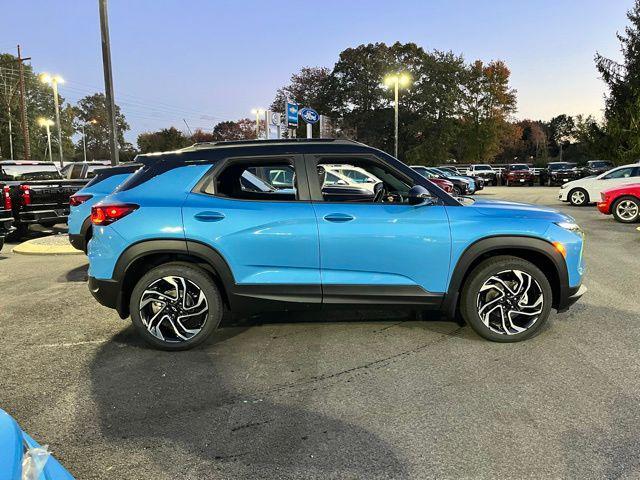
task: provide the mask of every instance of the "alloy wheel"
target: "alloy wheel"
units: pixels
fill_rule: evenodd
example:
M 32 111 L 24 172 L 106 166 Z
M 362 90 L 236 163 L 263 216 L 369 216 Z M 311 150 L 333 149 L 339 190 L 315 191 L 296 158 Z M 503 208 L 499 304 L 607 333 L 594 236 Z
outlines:
M 622 219 L 626 221 L 632 221 L 638 217 L 639 211 L 639 205 L 631 200 L 621 200 L 616 206 L 616 212 L 618 216 Z
M 542 314 L 544 305 L 544 295 L 540 284 L 529 274 L 520 270 L 504 270 L 488 278 L 479 290 L 476 301 L 478 314 L 483 324 L 493 332 L 504 335 L 513 335 L 521 333 L 532 327 Z
M 207 299 L 203 292 L 197 284 L 190 280 L 179 276 L 166 276 L 152 282 L 144 291 L 139 302 L 139 311 L 142 322 L 149 332 L 155 337 L 166 342 L 182 342 L 191 339 L 201 331 L 207 319 L 209 310 Z
M 585 202 L 586 198 L 585 194 L 584 192 L 580 190 L 575 190 L 571 195 L 571 200 L 574 205 L 581 205 Z

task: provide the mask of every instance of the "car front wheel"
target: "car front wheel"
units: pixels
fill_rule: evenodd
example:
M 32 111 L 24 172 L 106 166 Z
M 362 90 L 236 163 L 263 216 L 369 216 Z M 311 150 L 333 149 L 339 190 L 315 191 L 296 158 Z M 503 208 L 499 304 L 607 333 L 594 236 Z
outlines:
M 517 257 L 509 256 L 500 256 L 487 259 L 475 267 L 468 277 L 463 287 L 460 304 L 460 310 L 463 318 L 479 335 L 489 340 L 499 342 L 516 342 L 532 337 L 540 330 L 549 317 L 552 303 L 552 291 L 549 281 L 543 272 L 531 262 Z
M 138 281 L 131 294 L 130 305 L 131 318 L 136 329 L 146 342 L 157 348 L 165 350 L 186 350 L 204 342 L 218 326 L 223 316 L 223 306 L 219 290 L 209 275 L 198 267 L 187 263 L 175 262 L 158 266 L 150 270 Z
M 580 188 L 575 188 L 569 192 L 568 198 L 570 203 L 575 206 L 585 206 L 589 202 L 589 198 L 588 194 L 584 189 Z
M 624 196 L 617 200 L 613 206 L 612 211 L 614 217 L 618 222 L 625 223 L 632 223 L 637 222 L 640 218 L 640 199 L 632 196 Z

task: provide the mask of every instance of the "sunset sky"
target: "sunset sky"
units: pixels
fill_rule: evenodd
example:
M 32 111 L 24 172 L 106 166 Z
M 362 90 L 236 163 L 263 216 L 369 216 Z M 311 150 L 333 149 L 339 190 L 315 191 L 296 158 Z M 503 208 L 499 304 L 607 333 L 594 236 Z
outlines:
M 183 117 L 193 128 L 209 128 L 218 121 L 246 117 L 253 106 L 269 106 L 277 89 L 303 66 L 333 66 L 341 50 L 368 42 L 414 42 L 427 49 L 451 50 L 470 60 L 503 59 L 512 71 L 512 86 L 518 90 L 518 118 L 548 119 L 559 113 L 600 115 L 603 104 L 604 85 L 598 77 L 593 60 L 596 51 L 618 59 L 620 46 L 614 35 L 626 25 L 625 11 L 632 6 L 631 0 L 544 0 L 520 1 L 458 0 L 392 1 L 326 0 L 314 2 L 216 1 L 109 0 L 116 101 L 122 107 L 132 128 L 127 137 L 132 141 L 139 132 L 173 125 L 184 129 Z M 60 73 L 67 81 L 60 91 L 71 102 L 103 88 L 97 1 L 16 1 L 12 5 L 13 17 L 22 21 L 2 22 L 0 51 L 15 53 L 15 43 L 20 43 L 36 70 Z

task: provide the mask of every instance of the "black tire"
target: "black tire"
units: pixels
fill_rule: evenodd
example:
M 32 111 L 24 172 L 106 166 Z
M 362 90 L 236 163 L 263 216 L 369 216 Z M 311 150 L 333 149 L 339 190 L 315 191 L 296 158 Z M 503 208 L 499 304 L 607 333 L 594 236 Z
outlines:
M 493 341 L 507 343 L 521 341 L 536 335 L 548 319 L 552 305 L 552 290 L 549 281 L 543 272 L 531 262 L 517 257 L 509 256 L 498 256 L 487 259 L 474 268 L 465 281 L 462 290 L 460 305 L 460 311 L 463 318 L 481 337 Z M 531 301 L 535 301 L 536 297 L 542 296 L 542 307 L 534 307 L 541 310 L 535 317 L 522 315 L 520 319 L 514 317 L 515 322 L 508 326 L 515 325 L 525 330 L 501 333 L 486 325 L 481 318 L 479 312 L 481 303 L 492 303 L 485 298 L 492 292 L 497 295 L 497 289 L 487 289 L 484 301 L 480 289 L 496 275 L 508 275 L 514 270 L 528 274 L 532 280 L 528 291 L 535 287 L 535 296 L 531 293 Z M 489 316 L 498 314 L 494 310 L 489 310 Z M 503 294 L 504 302 L 512 302 L 515 300 L 506 300 L 507 296 Z M 492 325 L 493 318 L 490 316 L 488 323 Z M 499 323 L 495 323 L 498 328 L 502 328 Z M 510 308 L 519 304 L 511 304 Z M 519 323 L 522 318 L 525 323 Z M 532 308 L 532 307 L 519 307 L 517 308 Z
M 634 196 L 623 196 L 615 201 L 611 209 L 612 214 L 616 221 L 623 223 L 637 223 L 640 219 L 640 199 Z M 624 214 L 623 209 L 626 205 L 626 209 L 630 216 Z M 632 214 L 635 209 L 635 215 Z
M 456 196 L 460 196 L 463 194 L 461 189 L 459 186 L 455 185 L 453 187 L 453 194 Z
M 534 185 L 534 181 L 532 180 L 530 181 L 529 181 L 528 185 L 531 187 L 535 186 Z
M 581 188 L 574 188 L 569 192 L 567 197 L 571 205 L 575 206 L 580 207 L 588 205 L 590 199 L 588 193 L 585 189 Z
M 183 262 L 171 262 L 155 267 L 142 276 L 132 291 L 130 302 L 130 309 L 132 321 L 137 331 L 147 343 L 158 349 L 174 351 L 179 350 L 186 350 L 194 347 L 207 339 L 219 325 L 223 315 L 223 302 L 218 288 L 208 273 L 195 265 Z M 203 322 L 200 326 L 200 331 L 187 339 L 162 339 L 152 334 L 143 321 L 141 316 L 140 307 L 143 293 L 157 282 L 162 282 L 165 277 L 182 277 L 192 290 L 186 294 L 193 301 L 194 294 L 200 290 L 204 296 L 208 310 L 201 317 Z M 161 323 L 163 328 L 159 335 L 175 335 L 169 328 L 171 322 L 159 322 L 157 329 L 160 329 Z M 180 312 L 170 312 L 170 318 L 175 321 Z M 176 289 L 176 298 L 180 295 Z M 168 301 L 166 306 L 170 306 Z
M 492 182 L 493 187 L 494 186 L 498 186 L 498 181 L 496 177 Z

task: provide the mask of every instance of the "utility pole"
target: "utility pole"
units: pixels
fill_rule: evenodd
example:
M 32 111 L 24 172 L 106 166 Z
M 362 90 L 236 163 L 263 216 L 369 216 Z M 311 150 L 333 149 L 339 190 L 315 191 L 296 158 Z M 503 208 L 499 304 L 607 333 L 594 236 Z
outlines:
M 99 0 L 99 6 L 101 33 L 102 52 L 106 99 L 107 117 L 109 125 L 109 131 L 111 162 L 112 165 L 119 165 L 119 155 L 117 141 L 118 137 L 113 86 L 112 67 L 111 63 L 110 42 L 108 20 L 107 0 Z
M 25 93 L 24 73 L 23 62 L 32 58 L 30 57 L 25 58 L 21 57 L 21 50 L 20 45 L 17 45 L 18 58 L 17 58 L 19 69 L 19 86 L 21 101 L 20 101 L 22 125 L 22 130 L 24 141 L 24 156 L 26 160 L 30 160 L 30 148 L 29 129 L 27 119 L 27 115 Z

